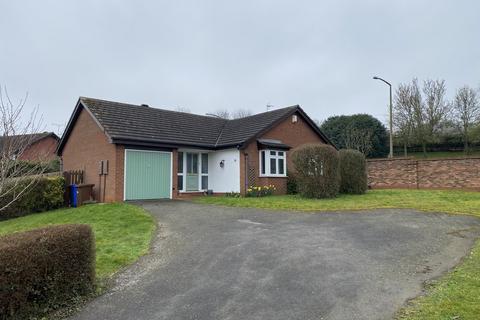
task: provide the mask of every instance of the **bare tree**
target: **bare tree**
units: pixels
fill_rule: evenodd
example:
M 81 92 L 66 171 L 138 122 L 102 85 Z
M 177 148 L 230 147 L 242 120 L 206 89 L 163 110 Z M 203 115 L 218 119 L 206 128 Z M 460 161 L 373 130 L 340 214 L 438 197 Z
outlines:
M 400 84 L 395 93 L 395 99 L 393 120 L 398 132 L 401 136 L 404 144 L 404 151 L 406 156 L 407 145 L 408 146 L 412 140 L 417 140 L 422 146 L 424 150 L 426 149 L 425 128 L 422 96 L 420 90 L 417 79 L 413 79 L 410 84 Z
M 456 121 L 461 128 L 464 145 L 464 151 L 468 153 L 469 151 L 469 138 L 470 130 L 475 121 L 480 120 L 480 104 L 479 99 L 477 93 L 474 89 L 467 86 L 465 86 L 457 90 L 453 105 L 453 109 L 455 116 Z
M 435 140 L 436 136 L 444 121 L 446 121 L 451 112 L 451 106 L 445 98 L 446 92 L 445 80 L 425 80 L 423 88 L 424 98 L 425 104 L 424 109 L 424 113 L 426 129 L 426 133 L 430 141 Z
M 219 118 L 226 119 L 230 119 L 231 117 L 230 112 L 226 109 L 217 109 L 216 111 L 209 113 L 207 113 L 207 115 L 211 115 L 215 116 Z
M 2 90 L 0 87 L 0 128 L 2 136 L 0 142 L 0 212 L 11 205 L 25 194 L 37 181 L 36 176 L 44 172 L 47 164 L 40 161 L 37 163 L 31 163 L 20 160 L 21 156 L 26 149 L 36 138 L 40 132 L 40 128 L 41 118 L 39 121 L 37 115 L 38 107 L 28 117 L 24 117 L 25 111 L 24 110 L 28 94 L 17 103 L 12 102 L 6 89 Z M 34 178 L 27 179 L 23 179 L 27 176 Z
M 344 137 L 345 141 L 344 142 L 346 148 L 350 149 L 354 149 L 362 152 L 365 156 L 369 155 L 373 148 L 372 137 L 373 139 L 373 131 L 369 129 L 360 129 L 352 127 L 348 127 L 346 131 Z
M 405 153 L 409 143 L 414 140 L 422 146 L 422 150 L 426 155 L 426 147 L 428 142 L 433 142 L 442 126 L 449 116 L 450 110 L 450 104 L 445 100 L 446 89 L 444 80 L 425 80 L 422 91 L 415 77 L 410 84 L 400 84 L 396 91 L 395 97 L 394 114 L 394 123 L 403 141 Z
M 245 109 L 236 109 L 232 114 L 232 118 L 235 119 L 244 118 L 253 115 L 253 112 L 251 110 Z
M 189 113 L 191 113 L 191 110 L 189 108 L 181 106 L 177 106 L 174 110 L 178 112 Z

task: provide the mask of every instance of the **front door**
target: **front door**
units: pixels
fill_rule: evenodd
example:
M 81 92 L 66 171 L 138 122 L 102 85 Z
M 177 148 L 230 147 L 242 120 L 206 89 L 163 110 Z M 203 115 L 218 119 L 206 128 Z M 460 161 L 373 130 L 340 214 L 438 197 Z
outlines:
M 199 186 L 198 163 L 198 153 L 186 153 L 186 191 L 197 191 L 199 190 Z

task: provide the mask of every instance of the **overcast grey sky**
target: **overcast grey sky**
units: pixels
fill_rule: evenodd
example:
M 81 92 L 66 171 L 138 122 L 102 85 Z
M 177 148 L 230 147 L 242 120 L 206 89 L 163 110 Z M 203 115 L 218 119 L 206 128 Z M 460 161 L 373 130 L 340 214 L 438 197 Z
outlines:
M 261 1 L 97 1 L 44 1 L 0 0 L 0 84 L 5 85 L 14 99 L 29 91 L 29 106 L 39 105 L 48 129 L 67 121 L 79 96 L 87 96 L 173 109 L 180 106 L 200 114 L 222 108 L 230 109 L 247 108 L 257 112 L 264 111 L 267 103 L 278 107 L 299 104 L 314 118 L 321 120 L 336 114 L 369 113 L 384 121 L 387 113 L 388 90 L 385 85 L 372 79 L 373 74 L 383 77 L 396 84 L 413 78 L 444 78 L 447 82 L 449 97 L 460 86 L 466 84 L 478 87 L 480 82 L 480 1 Z

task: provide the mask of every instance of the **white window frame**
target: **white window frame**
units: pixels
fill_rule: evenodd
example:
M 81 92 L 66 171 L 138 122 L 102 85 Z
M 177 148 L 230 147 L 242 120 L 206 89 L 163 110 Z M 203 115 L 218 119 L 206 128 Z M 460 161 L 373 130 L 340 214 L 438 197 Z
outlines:
M 201 189 L 202 185 L 202 176 L 209 176 L 209 173 L 202 173 L 201 168 L 202 170 L 202 154 L 207 154 L 207 157 L 210 158 L 209 152 L 196 150 L 183 149 L 179 149 L 177 153 L 183 153 L 183 173 L 178 173 L 177 171 L 177 176 L 182 176 L 183 184 L 183 189 L 177 189 L 181 193 L 191 193 L 207 191 L 209 189 Z M 198 174 L 198 190 L 194 191 L 186 191 L 186 183 L 187 183 L 186 179 L 187 173 L 186 175 L 187 169 L 187 153 L 198 154 L 197 170 Z M 208 172 L 208 166 L 207 169 Z
M 259 152 L 259 177 L 287 177 L 287 157 L 286 159 L 287 154 L 285 150 L 271 149 L 260 149 Z M 271 171 L 270 165 L 271 159 L 275 159 L 276 163 L 277 173 L 273 174 L 270 173 Z M 279 159 L 283 159 L 283 174 L 278 174 L 279 163 Z M 262 155 L 263 151 L 265 154 L 265 173 L 262 173 Z M 283 156 L 279 156 L 277 152 L 283 152 Z M 271 152 L 275 152 L 275 155 L 271 155 Z

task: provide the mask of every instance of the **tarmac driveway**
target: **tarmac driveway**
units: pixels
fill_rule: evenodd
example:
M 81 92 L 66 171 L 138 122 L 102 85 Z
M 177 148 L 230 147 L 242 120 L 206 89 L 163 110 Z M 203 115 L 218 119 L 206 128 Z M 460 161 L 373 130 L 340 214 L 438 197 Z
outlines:
M 74 319 L 321 319 L 389 319 L 408 299 L 421 293 L 423 281 L 436 277 L 456 265 L 469 250 L 480 231 L 480 220 L 471 217 L 420 213 L 409 210 L 379 210 L 364 212 L 318 213 L 274 212 L 255 209 L 216 207 L 176 201 L 141 204 L 158 219 L 159 228 L 152 252 L 119 276 L 112 290 L 88 304 Z

